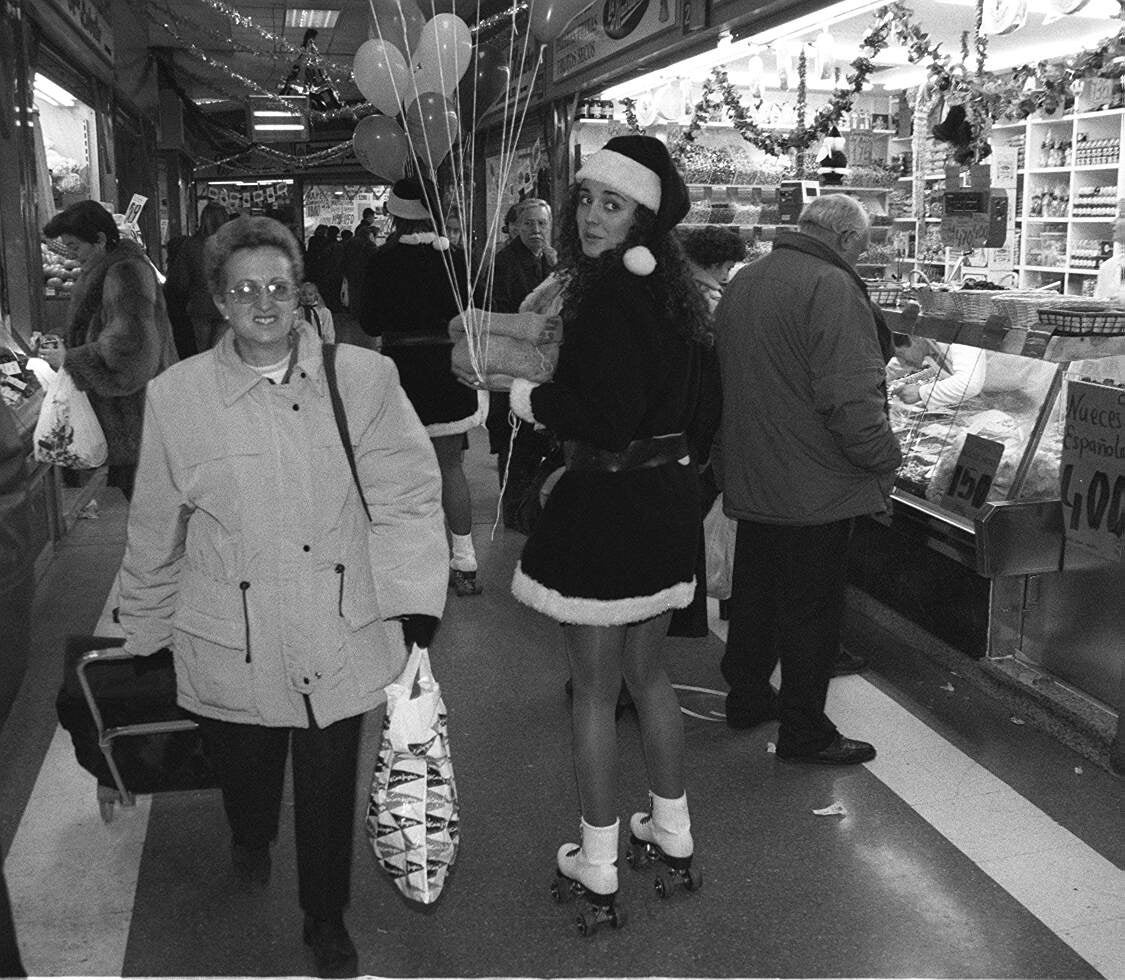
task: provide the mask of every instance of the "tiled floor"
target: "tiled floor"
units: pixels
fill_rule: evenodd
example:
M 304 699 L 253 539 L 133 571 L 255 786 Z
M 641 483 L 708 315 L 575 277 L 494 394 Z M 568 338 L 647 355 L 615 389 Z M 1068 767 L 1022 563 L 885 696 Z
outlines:
M 845 733 L 874 741 L 880 756 L 867 766 L 841 771 L 785 766 L 771 754 L 772 727 L 737 734 L 722 724 L 721 638 L 667 641 L 670 666 L 685 712 L 693 827 L 704 890 L 661 904 L 646 877 L 622 870 L 622 901 L 630 917 L 625 929 L 581 941 L 547 894 L 555 848 L 577 825 L 558 629 L 512 601 L 506 587 L 523 538 L 493 530 L 497 479 L 479 432 L 468 460 L 485 595 L 451 600 L 432 655 L 447 700 L 463 809 L 463 846 L 447 894 L 429 915 L 408 909 L 377 871 L 362 835 L 357 839 L 349 924 L 365 970 L 384 976 L 834 976 L 1125 977 L 1125 845 L 1122 782 L 1028 725 L 1013 725 L 1010 706 L 995 703 L 966 681 L 971 663 L 955 674 L 918 656 L 907 637 L 852 614 L 849 641 L 872 656 L 871 672 L 833 681 L 828 711 Z M 101 823 L 88 777 L 52 721 L 63 635 L 95 631 L 121 550 L 122 508 L 106 494 L 97 521 L 82 521 L 62 546 L 43 584 L 36 662 L 0 738 L 0 831 L 25 963 L 37 975 L 274 975 L 306 972 L 312 965 L 300 941 L 289 809 L 285 810 L 272 881 L 266 892 L 242 892 L 231 877 L 222 809 L 216 791 L 157 794 Z M 636 721 L 626 714 L 620 725 L 622 817 L 642 804 L 645 787 Z M 368 731 L 361 766 L 369 772 L 375 743 Z M 837 803 L 843 814 L 817 815 Z

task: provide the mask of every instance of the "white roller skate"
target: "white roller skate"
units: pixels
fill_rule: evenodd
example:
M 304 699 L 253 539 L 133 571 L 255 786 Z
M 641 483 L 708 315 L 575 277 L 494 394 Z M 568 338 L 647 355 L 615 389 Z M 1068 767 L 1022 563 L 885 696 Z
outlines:
M 654 888 L 659 898 L 666 898 L 681 886 L 690 893 L 702 887 L 702 873 L 691 866 L 694 847 L 686 798 L 686 794 L 676 799 L 668 799 L 650 793 L 651 809 L 649 813 L 634 813 L 630 820 L 630 843 L 626 853 L 626 861 L 633 870 L 644 870 L 657 861 L 664 865 L 654 882 Z
M 551 895 L 560 903 L 572 898 L 578 899 L 581 905 L 575 923 L 580 935 L 589 936 L 603 923 L 609 922 L 616 930 L 624 924 L 624 915 L 615 905 L 618 883 L 617 858 L 619 821 L 604 827 L 592 826 L 581 820 L 581 844 L 565 843 L 558 851 L 556 876 L 551 888 Z

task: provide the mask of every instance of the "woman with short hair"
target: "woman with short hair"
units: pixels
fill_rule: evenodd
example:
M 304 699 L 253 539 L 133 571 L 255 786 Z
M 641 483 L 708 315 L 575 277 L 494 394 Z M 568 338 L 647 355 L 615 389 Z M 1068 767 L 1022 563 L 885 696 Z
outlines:
M 355 976 L 358 956 L 342 919 L 349 895 L 357 755 L 363 714 L 384 703 L 384 687 L 401 673 L 410 644 L 428 645 L 444 606 L 447 553 L 440 507 L 440 478 L 432 449 L 388 359 L 351 344 L 333 348 L 355 466 L 355 478 L 335 419 L 321 341 L 297 313 L 303 256 L 291 231 L 268 217 L 243 217 L 224 225 L 206 244 L 206 267 L 212 298 L 229 327 L 215 347 L 174 367 L 149 388 L 143 444 L 121 575 L 120 616 L 128 653 L 144 656 L 170 646 L 175 656 L 178 704 L 196 716 L 221 785 L 236 875 L 247 885 L 265 885 L 271 872 L 270 845 L 277 836 L 286 758 L 291 752 L 299 898 L 304 915 L 303 933 L 321 976 Z

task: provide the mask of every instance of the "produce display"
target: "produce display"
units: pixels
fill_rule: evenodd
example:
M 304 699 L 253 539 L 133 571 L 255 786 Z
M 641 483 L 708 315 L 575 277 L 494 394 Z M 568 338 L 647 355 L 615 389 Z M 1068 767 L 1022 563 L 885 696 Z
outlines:
M 81 271 L 81 264 L 52 243 L 41 241 L 41 253 L 45 282 L 45 291 L 47 296 L 66 296 L 70 294 Z

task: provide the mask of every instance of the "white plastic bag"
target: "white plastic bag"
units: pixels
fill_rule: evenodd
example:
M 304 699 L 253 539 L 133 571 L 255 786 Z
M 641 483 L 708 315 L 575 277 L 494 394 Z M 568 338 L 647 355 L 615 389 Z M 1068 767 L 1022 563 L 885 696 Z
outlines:
M 414 646 L 401 677 L 387 688 L 387 705 L 380 748 L 371 783 L 366 819 L 367 834 L 379 864 L 406 898 L 431 905 L 439 896 L 456 856 L 459 839 L 459 803 L 449 750 L 446 711 L 439 686 L 431 672 L 427 649 Z
M 704 520 L 707 594 L 713 598 L 730 599 L 736 535 L 737 531 L 737 522 L 723 514 L 723 495 L 720 493 Z
M 87 395 L 77 388 L 69 372 L 63 367 L 57 373 L 47 389 L 34 433 L 34 453 L 36 460 L 74 469 L 92 469 L 100 466 L 106 461 L 108 450 L 104 434 Z

